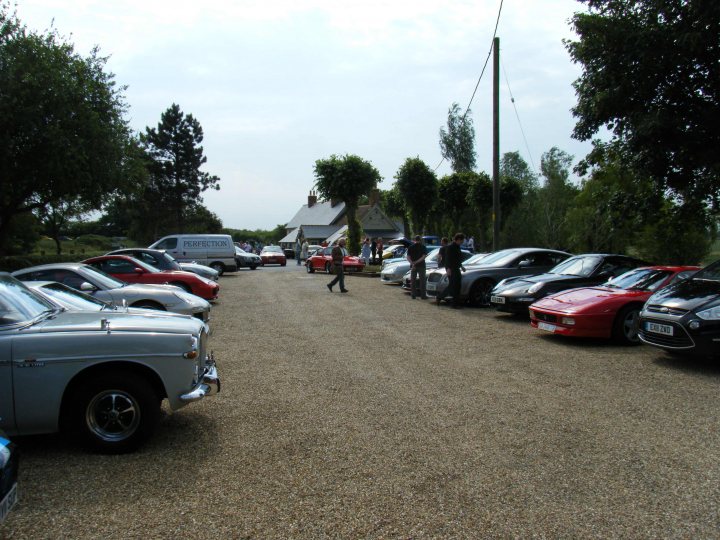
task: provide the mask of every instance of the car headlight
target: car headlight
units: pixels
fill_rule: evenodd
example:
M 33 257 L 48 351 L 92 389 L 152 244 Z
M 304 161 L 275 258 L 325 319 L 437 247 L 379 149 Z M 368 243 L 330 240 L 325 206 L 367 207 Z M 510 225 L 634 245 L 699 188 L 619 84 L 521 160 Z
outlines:
M 716 320 L 720 320 L 720 306 L 715 306 L 715 307 L 704 310 L 697 313 L 697 316 L 704 320 L 710 320 L 714 321 Z
M 544 284 L 542 283 L 537 283 L 528 288 L 527 292 L 531 294 L 537 293 L 538 292 L 543 288 Z

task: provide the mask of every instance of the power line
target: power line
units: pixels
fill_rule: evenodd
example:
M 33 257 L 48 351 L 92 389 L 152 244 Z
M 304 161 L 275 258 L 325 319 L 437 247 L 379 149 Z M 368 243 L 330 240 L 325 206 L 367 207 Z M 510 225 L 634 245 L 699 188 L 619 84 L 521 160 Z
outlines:
M 515 102 L 515 99 L 512 93 L 509 83 L 508 77 L 505 68 L 504 63 L 501 62 L 502 69 L 503 71 L 513 107 L 520 129 L 528 154 L 530 160 L 533 168 L 534 173 L 537 175 L 537 171 L 535 165 L 523 127 L 519 115 Z
M 462 122 L 464 122 L 468 113 L 486 69 L 493 50 L 494 42 L 496 36 L 504 0 L 501 0 L 499 7 L 492 39 L 491 38 L 490 47 L 487 56 L 480 75 L 468 104 L 462 118 Z M 445 160 L 444 156 L 434 170 L 435 173 Z

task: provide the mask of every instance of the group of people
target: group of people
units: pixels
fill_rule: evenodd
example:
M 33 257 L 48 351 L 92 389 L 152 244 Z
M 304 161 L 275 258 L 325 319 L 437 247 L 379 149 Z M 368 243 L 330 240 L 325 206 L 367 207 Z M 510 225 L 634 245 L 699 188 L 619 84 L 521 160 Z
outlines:
M 465 270 L 462 264 L 462 246 L 465 241 L 464 233 L 457 233 L 453 238 L 453 242 L 449 243 L 447 236 L 442 238 L 438 256 L 438 268 L 445 268 L 449 281 L 449 285 L 442 294 L 438 294 L 435 300 L 437 305 L 448 295 L 452 297 L 452 307 L 456 309 L 461 307 L 459 300 L 462 276 L 461 272 Z M 409 246 L 406 255 L 408 261 L 411 265 L 411 298 L 416 300 L 418 288 L 422 299 L 427 299 L 426 288 L 426 267 L 425 260 L 428 254 L 427 248 L 424 244 L 421 236 L 415 235 L 413 244 Z
M 435 300 L 438 306 L 446 295 L 452 297 L 452 307 L 456 309 L 461 307 L 459 300 L 461 287 L 462 273 L 465 269 L 462 264 L 462 246 L 466 244 L 464 233 L 456 233 L 451 243 L 446 236 L 442 238 L 438 256 L 438 267 L 445 268 L 449 281 L 449 285 L 442 294 L 438 294 Z M 408 248 L 406 254 L 407 259 L 411 266 L 411 298 L 416 300 L 418 288 L 422 299 L 427 299 L 426 288 L 426 268 L 425 259 L 429 253 L 420 235 L 416 235 L 413 242 Z M 345 238 L 341 238 L 331 252 L 333 270 L 336 275 L 334 279 L 326 285 L 331 293 L 335 285 L 339 284 L 341 294 L 349 292 L 344 283 L 343 258 L 347 255 Z M 382 239 L 377 242 L 366 237 L 361 247 L 361 256 L 367 265 L 371 253 L 373 258 L 379 253 L 382 259 Z
M 361 247 L 360 258 L 364 261 L 365 265 L 373 264 L 377 264 L 378 259 L 382 262 L 383 243 L 381 238 L 373 238 L 372 241 L 369 237 L 365 237 Z
M 302 261 L 307 260 L 309 253 L 309 244 L 307 239 L 298 237 L 295 244 L 295 249 L 294 249 L 296 261 L 298 266 L 302 264 Z

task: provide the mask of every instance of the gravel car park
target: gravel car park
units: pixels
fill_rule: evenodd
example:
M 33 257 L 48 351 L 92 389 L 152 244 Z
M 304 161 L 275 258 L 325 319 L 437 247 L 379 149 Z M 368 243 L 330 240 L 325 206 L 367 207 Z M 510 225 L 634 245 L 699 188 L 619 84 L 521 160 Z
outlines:
M 329 277 L 291 265 L 223 278 L 223 301 L 213 308 L 215 355 L 222 360 L 223 391 L 174 415 L 166 410 L 153 438 L 138 453 L 110 458 L 82 452 L 55 436 L 14 438 L 22 453 L 20 473 L 21 501 L 0 527 L 0 538 L 479 538 L 714 538 L 719 534 L 714 502 L 720 499 L 720 438 L 716 413 L 720 406 L 720 367 L 715 363 L 676 359 L 651 346 L 621 347 L 603 342 L 569 340 L 532 329 L 528 323 L 482 309 L 455 310 L 413 300 L 374 279 L 347 276 L 348 295 L 330 294 L 324 287 Z

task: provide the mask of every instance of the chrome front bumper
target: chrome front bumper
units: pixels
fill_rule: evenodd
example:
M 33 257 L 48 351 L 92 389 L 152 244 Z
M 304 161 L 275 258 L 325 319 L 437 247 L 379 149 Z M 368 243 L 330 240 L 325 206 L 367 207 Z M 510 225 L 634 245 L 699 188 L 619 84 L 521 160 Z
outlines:
M 221 384 L 218 373 L 215 360 L 212 352 L 205 361 L 205 370 L 199 384 L 190 392 L 179 396 L 179 400 L 183 403 L 188 403 L 200 400 L 205 397 L 214 395 L 220 392 Z

